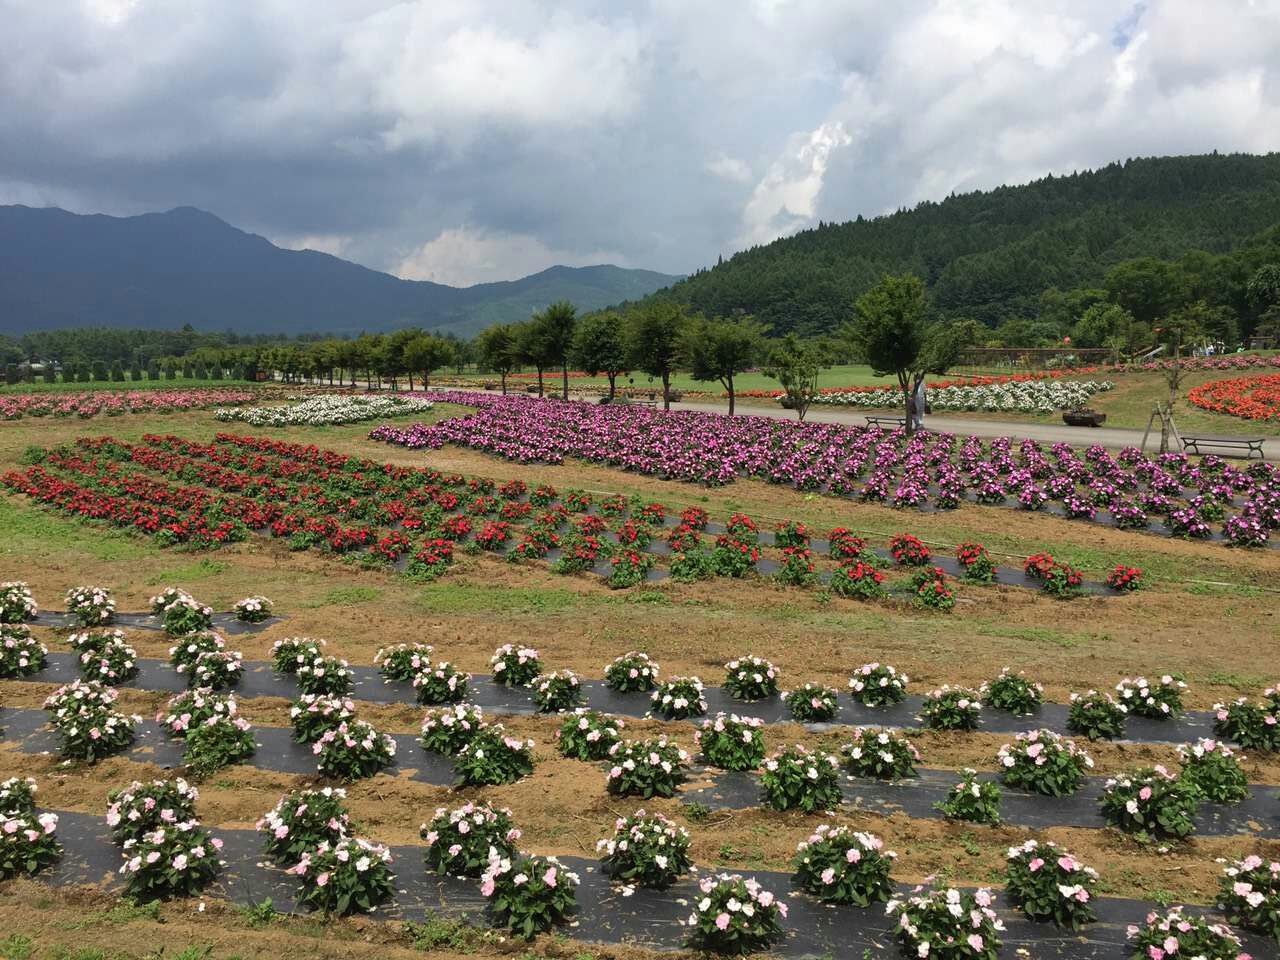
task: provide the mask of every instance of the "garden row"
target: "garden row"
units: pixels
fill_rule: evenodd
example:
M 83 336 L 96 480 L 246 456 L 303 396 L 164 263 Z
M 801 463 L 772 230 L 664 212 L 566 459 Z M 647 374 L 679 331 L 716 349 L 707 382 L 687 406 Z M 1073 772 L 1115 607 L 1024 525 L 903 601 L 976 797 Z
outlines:
M 117 416 L 130 413 L 167 413 L 247 403 L 259 398 L 259 393 L 241 388 L 210 388 L 206 389 L 70 392 L 50 391 L 21 394 L 0 394 L 0 420 L 12 420 L 34 417 L 75 417 L 86 419 L 98 416 Z
M 256 427 L 269 426 L 322 426 L 354 423 L 374 419 L 422 413 L 431 410 L 434 403 L 420 397 L 395 395 L 313 394 L 304 397 L 288 396 L 289 403 L 265 407 L 237 407 L 216 409 L 214 415 L 220 421 L 240 421 Z
M 929 388 L 927 394 L 929 407 L 935 411 L 969 411 L 1023 413 L 1047 413 L 1084 407 L 1095 394 L 1113 389 L 1115 385 L 1109 381 L 1080 381 L 1034 380 L 1032 381 L 985 384 L 978 383 L 956 384 Z M 900 409 L 904 403 L 900 388 L 873 388 L 868 390 L 824 391 L 814 398 L 814 404 L 821 406 L 855 406 L 880 409 Z
M 1129 530 L 1159 530 L 1190 539 L 1212 539 L 1217 524 L 1226 543 L 1238 546 L 1262 546 L 1280 525 L 1280 483 L 1275 466 L 1258 462 L 1240 470 L 1211 455 L 1194 462 L 1182 453 L 1148 457 L 1133 447 L 1114 455 L 1098 444 L 1081 451 L 1061 442 L 1046 450 L 1036 441 L 961 439 L 949 434 L 891 432 L 832 424 L 802 423 L 757 417 L 658 411 L 636 406 L 609 406 L 444 391 L 440 400 L 478 408 L 475 413 L 426 425 L 376 427 L 370 438 L 418 449 L 436 449 L 449 442 L 524 463 L 560 463 L 570 458 L 669 479 L 720 486 L 743 477 L 903 508 L 956 509 L 963 501 L 1038 512 L 1056 504 L 1062 516 L 1093 521 L 1107 517 L 1114 526 Z
M 335 553 L 358 553 L 371 563 L 395 566 L 420 579 L 439 575 L 453 562 L 456 543 L 467 541 L 467 550 L 497 552 L 514 561 L 548 559 L 560 574 L 599 570 L 613 587 L 633 586 L 649 577 L 661 551 L 671 577 L 683 581 L 767 571 L 790 586 L 824 583 L 836 594 L 864 599 L 887 597 L 883 567 L 888 561 L 913 571 L 905 589 L 918 605 L 950 610 L 956 601 L 947 573 L 973 583 L 999 582 L 1038 587 L 1062 597 L 1103 587 L 1086 583 L 1079 572 L 1043 553 L 1031 557 L 1020 574 L 999 570 L 981 543 L 960 544 L 955 561 L 934 558 L 922 540 L 907 534 L 895 536 L 884 553 L 869 550 L 865 539 L 842 527 L 831 531 L 825 541 L 815 541 L 804 524 L 783 520 L 770 534 L 745 515 L 734 514 L 710 546 L 702 538 L 713 527 L 705 510 L 689 507 L 676 518 L 661 504 L 541 486 L 531 489 L 517 478 L 499 487 L 489 480 L 383 464 L 274 440 L 219 435 L 212 445 L 153 435 L 136 445 L 109 438 L 80 439 L 74 447 L 30 452 L 39 463 L 3 476 L 4 485 L 66 513 L 148 533 L 162 546 L 185 542 L 201 548 L 242 539 L 252 530 L 287 541 L 292 549 L 318 548 Z M 1109 574 L 1106 586 L 1117 592 L 1138 588 L 1142 572 L 1120 563 Z M 820 575 L 814 546 L 821 542 L 836 566 Z M 762 556 L 762 544 L 780 548 L 777 560 Z M 662 546 L 655 542 L 660 530 L 670 524 Z M 200 486 L 179 486 L 168 481 L 197 481 Z

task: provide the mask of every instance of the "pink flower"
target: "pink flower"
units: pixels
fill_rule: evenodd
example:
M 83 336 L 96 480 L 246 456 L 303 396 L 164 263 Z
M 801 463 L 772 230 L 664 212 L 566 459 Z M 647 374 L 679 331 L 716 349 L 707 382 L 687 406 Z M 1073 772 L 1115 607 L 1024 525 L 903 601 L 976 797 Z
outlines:
M 483 896 L 488 897 L 493 896 L 495 885 L 494 879 L 490 876 L 486 876 L 481 886 L 481 892 Z
M 317 876 L 316 881 L 318 887 L 322 887 L 326 886 L 329 880 L 330 874 L 326 872 L 327 873 L 322 873 Z
M 557 884 L 557 871 L 554 866 L 547 869 L 542 878 L 543 883 L 549 887 L 554 888 Z
M 715 919 L 715 923 L 718 929 L 723 931 L 729 926 L 730 922 L 729 914 L 725 912 L 720 912 Z
M 1030 861 L 1027 868 L 1032 872 L 1036 872 L 1043 867 L 1045 861 L 1042 859 L 1037 857 Z
M 968 936 L 967 941 L 971 948 L 976 951 L 981 951 L 984 945 L 984 941 L 981 935 L 975 933 Z
M 1139 792 L 1139 798 L 1144 801 L 1146 801 L 1150 799 L 1152 795 L 1152 789 L 1148 786 L 1143 786 Z

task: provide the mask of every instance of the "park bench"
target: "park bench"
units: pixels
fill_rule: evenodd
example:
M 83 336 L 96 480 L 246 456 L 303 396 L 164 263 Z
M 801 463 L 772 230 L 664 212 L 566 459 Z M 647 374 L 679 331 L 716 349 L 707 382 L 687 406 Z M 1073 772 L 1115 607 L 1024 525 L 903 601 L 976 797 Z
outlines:
M 865 419 L 868 428 L 895 429 L 906 427 L 906 417 L 879 416 L 867 415 Z
M 1248 459 L 1252 459 L 1255 452 L 1260 459 L 1266 459 L 1262 447 L 1265 438 L 1214 437 L 1206 436 L 1183 436 L 1183 451 L 1198 455 L 1202 452 L 1198 449 L 1203 446 L 1244 455 Z

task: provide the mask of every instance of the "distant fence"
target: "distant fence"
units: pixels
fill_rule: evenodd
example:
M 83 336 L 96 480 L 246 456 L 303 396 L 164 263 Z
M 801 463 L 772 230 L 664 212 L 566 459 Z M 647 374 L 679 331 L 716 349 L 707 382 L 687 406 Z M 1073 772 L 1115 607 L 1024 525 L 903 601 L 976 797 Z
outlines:
M 953 369 L 968 369 L 974 371 L 1033 371 L 1099 365 L 1109 362 L 1113 357 L 1112 351 L 1104 348 L 1081 349 L 1068 347 L 1050 348 L 988 348 L 972 347 L 963 349 Z

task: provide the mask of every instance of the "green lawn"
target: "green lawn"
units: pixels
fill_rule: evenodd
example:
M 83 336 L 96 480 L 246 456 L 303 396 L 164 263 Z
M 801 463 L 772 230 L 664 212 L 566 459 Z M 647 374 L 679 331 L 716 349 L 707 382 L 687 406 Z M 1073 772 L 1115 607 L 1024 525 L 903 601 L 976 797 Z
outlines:
M 876 377 L 867 365 L 840 365 L 823 370 L 819 377 L 819 388 L 827 388 L 851 386 L 882 386 L 895 384 L 893 377 Z M 735 390 L 740 393 L 758 390 L 779 390 L 779 382 L 755 370 L 735 377 Z M 719 381 L 696 381 L 688 373 L 674 373 L 671 379 L 673 390 L 710 392 L 718 395 L 725 389 Z M 619 388 L 629 387 L 660 390 L 661 384 L 658 379 L 639 373 L 626 376 L 619 376 L 617 384 Z M 593 377 L 570 377 L 570 390 L 596 388 L 607 391 L 608 381 L 605 376 Z M 481 382 L 498 380 L 493 374 L 467 374 L 460 376 L 437 377 L 435 382 L 465 383 L 469 386 Z M 527 383 L 536 383 L 536 377 L 527 371 L 508 378 L 508 390 L 519 389 Z M 561 382 L 559 371 L 544 375 L 545 389 L 549 394 L 559 389 Z

